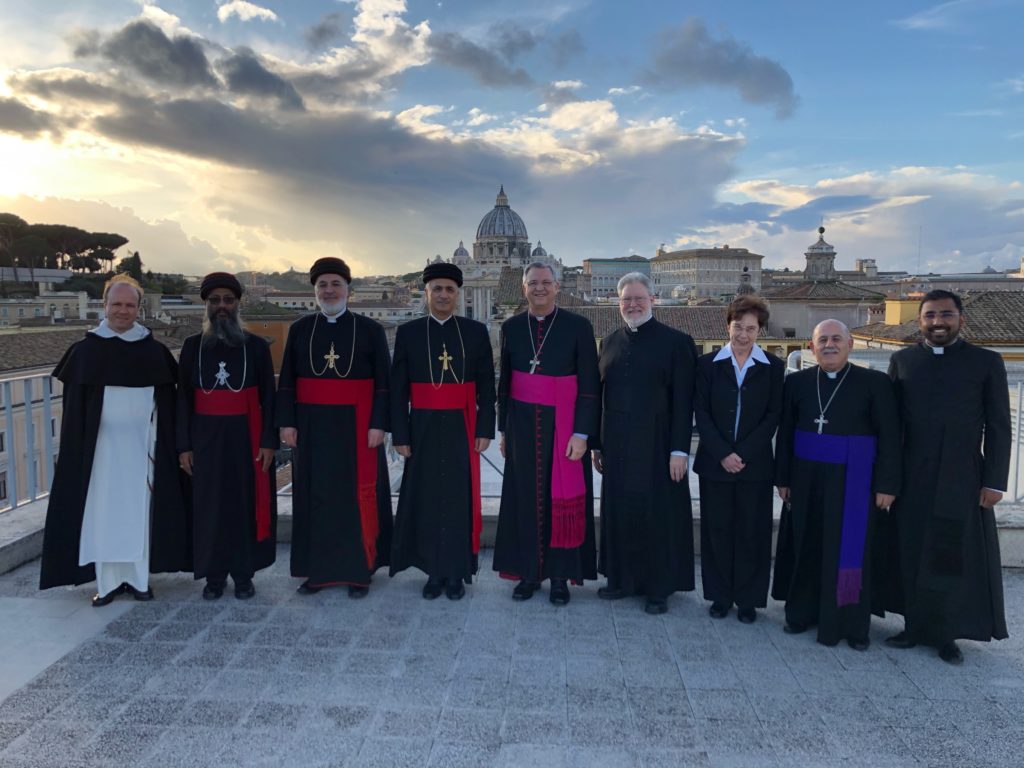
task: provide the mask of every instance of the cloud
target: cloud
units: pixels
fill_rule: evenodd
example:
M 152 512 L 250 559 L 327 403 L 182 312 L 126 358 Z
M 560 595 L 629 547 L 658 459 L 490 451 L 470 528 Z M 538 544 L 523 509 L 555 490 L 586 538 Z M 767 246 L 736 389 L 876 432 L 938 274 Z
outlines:
M 514 21 L 502 21 L 491 26 L 487 36 L 488 41 L 501 55 L 507 61 L 511 63 L 520 56 L 533 50 L 538 45 L 539 37 L 534 33 Z
M 551 83 L 549 87 L 545 90 L 544 98 L 544 102 L 541 107 L 542 111 L 555 107 L 573 102 L 581 101 L 581 97 L 577 93 L 578 90 L 584 87 L 584 82 L 577 80 L 559 80 Z
M 128 24 L 113 34 L 99 46 L 99 53 L 114 64 L 127 67 L 151 81 L 163 85 L 189 88 L 197 86 L 214 87 L 219 86 L 199 40 L 187 35 L 177 35 L 172 38 L 152 22 L 137 20 Z M 86 55 L 92 50 L 87 47 L 78 47 Z
M 892 22 L 896 26 L 910 30 L 924 30 L 929 31 L 947 29 L 953 27 L 958 17 L 972 5 L 977 5 L 976 0 L 951 0 L 913 14 L 909 16 Z
M 690 18 L 679 29 L 667 31 L 663 34 L 651 67 L 641 77 L 645 83 L 666 90 L 704 86 L 735 88 L 742 99 L 748 103 L 774 105 L 777 117 L 784 118 L 791 115 L 798 102 L 791 77 L 782 65 L 771 59 L 755 54 L 747 45 L 728 37 L 713 40 L 702 20 Z
M 342 13 L 334 12 L 325 15 L 321 20 L 307 29 L 304 34 L 305 39 L 310 49 L 317 50 L 342 37 L 344 30 L 344 26 L 348 20 Z
M 466 124 L 472 127 L 481 126 L 498 119 L 496 116 L 484 112 L 479 108 L 473 108 L 469 109 L 468 113 L 470 117 Z
M 232 0 L 218 7 L 217 16 L 221 24 L 226 22 L 234 15 L 242 21 L 249 21 L 255 19 L 263 21 L 277 21 L 278 17 L 272 10 L 259 6 L 245 0 Z
M 640 86 L 636 85 L 632 85 L 625 87 L 613 87 L 608 89 L 607 94 L 610 96 L 614 96 L 629 95 L 642 90 Z
M 54 116 L 46 112 L 35 110 L 15 99 L 0 97 L 0 132 L 12 133 L 31 138 L 39 136 L 44 133 L 59 134 L 59 126 Z
M 230 91 L 237 94 L 275 99 L 286 110 L 304 110 L 302 98 L 292 84 L 280 76 L 268 70 L 263 64 L 257 54 L 248 48 L 240 48 L 232 56 L 218 64 L 218 69 L 224 78 Z
M 535 82 L 524 69 L 507 65 L 498 55 L 454 32 L 445 32 L 431 35 L 429 42 L 430 49 L 438 62 L 448 66 L 466 71 L 475 77 L 481 84 L 497 88 L 528 86 Z

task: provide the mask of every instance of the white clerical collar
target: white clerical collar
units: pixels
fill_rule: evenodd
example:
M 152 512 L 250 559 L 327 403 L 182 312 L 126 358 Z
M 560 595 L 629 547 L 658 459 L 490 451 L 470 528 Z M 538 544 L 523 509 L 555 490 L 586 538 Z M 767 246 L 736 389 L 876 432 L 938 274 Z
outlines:
M 750 358 L 759 363 L 769 364 L 769 360 L 763 350 L 756 343 L 751 347 Z M 730 343 L 727 343 L 716 355 L 712 361 L 716 362 L 734 357 Z
M 343 316 L 347 310 L 347 306 L 335 315 L 328 315 L 321 311 L 321 313 L 329 324 L 333 324 L 337 322 L 339 318 Z
M 436 316 L 430 311 L 429 315 L 432 319 L 438 323 L 438 324 L 443 325 L 455 315 L 449 315 L 449 316 L 442 320 Z
M 960 343 L 961 339 L 958 337 L 952 341 L 949 345 L 943 346 L 936 346 L 931 344 L 926 340 L 924 340 L 924 345 L 930 349 L 934 355 L 944 355 L 947 348 L 951 348 Z
M 531 312 L 528 312 L 529 316 L 538 322 L 542 322 L 553 317 L 558 309 L 556 305 L 548 314 L 541 316 L 536 315 Z
M 113 330 L 108 324 L 107 319 L 103 319 L 97 328 L 88 331 L 102 338 L 112 338 L 116 337 L 128 342 L 133 342 L 141 340 L 150 335 L 150 330 L 136 321 L 125 333 L 119 333 Z

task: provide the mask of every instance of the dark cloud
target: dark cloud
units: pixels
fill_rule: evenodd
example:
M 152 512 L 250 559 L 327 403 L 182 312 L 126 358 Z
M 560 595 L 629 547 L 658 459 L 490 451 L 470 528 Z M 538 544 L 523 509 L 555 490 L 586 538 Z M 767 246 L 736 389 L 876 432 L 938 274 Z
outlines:
M 764 203 L 751 202 L 742 204 L 724 203 L 717 205 L 706 213 L 703 218 L 706 223 L 718 225 L 743 223 L 767 219 L 776 214 L 780 210 L 780 206 Z
M 62 71 L 57 73 L 47 72 L 37 72 L 13 75 L 7 82 L 15 92 L 28 94 L 49 100 L 70 100 L 101 104 L 108 103 L 126 103 L 131 99 L 128 95 L 109 86 L 96 81 L 83 73 L 70 73 Z
M 59 133 L 59 125 L 54 116 L 48 113 L 35 110 L 15 99 L 9 98 L 0 98 L 0 132 L 14 133 L 31 138 L 47 132 L 54 134 Z
M 290 110 L 304 110 L 303 100 L 293 84 L 265 67 L 256 53 L 247 48 L 240 48 L 230 57 L 219 62 L 217 66 L 219 72 L 224 78 L 228 88 L 233 93 L 248 96 L 253 96 L 276 99 L 282 108 Z
M 178 34 L 172 39 L 154 24 L 141 19 L 130 23 L 110 36 L 99 48 L 100 54 L 115 64 L 128 67 L 149 80 L 162 85 L 190 88 L 195 86 L 214 87 L 218 85 L 202 46 L 195 38 Z
M 572 86 L 565 86 L 551 83 L 545 91 L 544 96 L 544 103 L 549 107 L 555 107 L 574 102 L 583 100 L 581 96 L 577 93 L 577 89 L 574 82 Z
M 67 35 L 66 40 L 76 58 L 82 58 L 94 56 L 99 54 L 102 37 L 97 30 L 89 29 L 75 29 Z
M 334 12 L 326 15 L 317 23 L 308 28 L 304 33 L 305 40 L 311 50 L 318 50 L 338 40 L 343 36 L 345 27 L 350 20 L 346 15 L 339 12 Z
M 538 44 L 540 38 L 529 30 L 515 22 L 507 21 L 493 24 L 488 35 L 488 41 L 493 43 L 493 47 L 510 63 L 520 56 L 533 50 Z
M 829 195 L 816 198 L 798 207 L 787 211 L 775 217 L 775 221 L 792 229 L 805 230 L 810 230 L 819 225 L 822 220 L 838 214 L 853 214 L 871 207 L 883 201 L 883 197 L 868 195 Z
M 556 67 L 561 68 L 565 66 L 573 59 L 583 55 L 585 47 L 581 34 L 576 29 L 562 33 L 551 42 L 550 47 Z
M 666 89 L 694 87 L 706 85 L 735 88 L 743 100 L 753 104 L 774 104 L 778 118 L 790 117 L 798 102 L 791 77 L 782 65 L 771 59 L 755 54 L 747 45 L 728 37 L 717 40 L 711 38 L 704 23 L 698 19 L 688 19 L 680 29 L 665 32 L 652 66 L 643 76 L 644 83 Z
M 526 71 L 521 68 L 513 68 L 493 52 L 476 44 L 455 32 L 433 33 L 429 40 L 432 52 L 439 62 L 448 66 L 469 72 L 482 84 L 497 88 L 524 86 L 532 85 L 534 81 Z

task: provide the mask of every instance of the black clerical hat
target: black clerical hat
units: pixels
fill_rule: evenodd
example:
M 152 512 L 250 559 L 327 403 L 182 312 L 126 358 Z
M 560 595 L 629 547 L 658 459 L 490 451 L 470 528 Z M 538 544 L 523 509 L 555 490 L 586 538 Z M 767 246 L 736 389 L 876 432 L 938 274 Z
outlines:
M 310 280 L 311 284 L 315 285 L 319 277 L 324 274 L 336 274 L 345 279 L 347 283 L 351 284 L 352 279 L 350 269 L 344 261 L 335 257 L 324 257 L 317 260 L 310 269 Z
M 226 288 L 233 292 L 236 298 L 241 298 L 243 291 L 242 285 L 234 275 L 224 272 L 214 272 L 205 276 L 202 281 L 200 292 L 201 299 L 205 301 L 209 295 L 214 289 L 221 288 Z
M 453 280 L 460 288 L 463 284 L 463 274 L 460 268 L 454 264 L 440 262 L 428 264 L 423 272 L 422 279 L 424 285 L 431 280 L 440 278 Z

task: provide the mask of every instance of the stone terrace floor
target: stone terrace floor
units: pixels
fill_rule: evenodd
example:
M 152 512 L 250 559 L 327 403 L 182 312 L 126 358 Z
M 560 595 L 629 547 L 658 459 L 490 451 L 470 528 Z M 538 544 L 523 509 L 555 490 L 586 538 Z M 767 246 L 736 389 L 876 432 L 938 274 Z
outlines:
M 962 643 L 967 662 L 960 668 L 947 667 L 929 650 L 891 651 L 880 643 L 899 623 L 876 620 L 869 652 L 819 646 L 810 634 L 792 637 L 781 632 L 781 605 L 773 603 L 754 626 L 709 618 L 699 592 L 673 597 L 666 617 L 647 617 L 639 601 L 600 602 L 594 583 L 574 591 L 570 606 L 556 609 L 542 592 L 524 604 L 510 600 L 510 586 L 490 572 L 489 552 L 482 560 L 482 576 L 461 602 L 421 600 L 419 573 L 377 578 L 368 598 L 353 602 L 342 589 L 298 597 L 283 547 L 278 565 L 256 577 L 258 597 L 243 604 L 228 591 L 219 603 L 203 603 L 199 586 L 186 577 L 154 577 L 157 600 L 148 604 L 119 600 L 111 622 L 0 702 L 0 763 L 4 768 L 104 766 L 573 766 L 1020 766 L 1024 733 L 1024 573 L 1005 571 L 1011 640 L 992 644 Z M 19 652 L 31 663 L 35 645 L 23 647 L 36 614 L 67 615 L 55 608 L 85 606 L 93 588 L 37 592 L 38 561 L 0 577 L 0 654 Z M 61 621 L 48 620 L 40 646 L 62 634 Z

